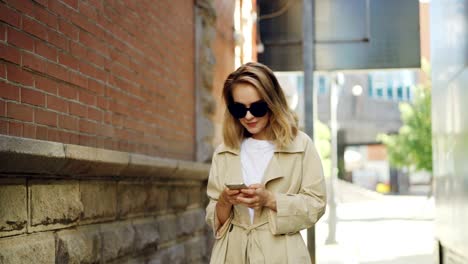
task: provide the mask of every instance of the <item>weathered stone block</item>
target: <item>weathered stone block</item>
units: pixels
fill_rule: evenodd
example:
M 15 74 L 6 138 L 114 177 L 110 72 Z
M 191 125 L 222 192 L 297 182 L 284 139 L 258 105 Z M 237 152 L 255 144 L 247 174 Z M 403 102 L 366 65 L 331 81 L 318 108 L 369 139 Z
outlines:
M 117 186 L 116 182 L 112 181 L 80 181 L 81 202 L 82 202 L 84 211 L 82 218 L 83 222 L 87 223 L 92 222 L 97 222 L 105 220 L 115 219 L 117 214 Z
M 166 263 L 175 264 L 188 263 L 186 262 L 185 261 L 185 249 L 184 245 L 180 244 L 176 244 L 168 248 L 164 248 L 160 250 L 156 253 L 151 256 L 149 262 L 147 263 L 154 264 L 161 264 Z
M 102 242 L 101 240 L 99 226 L 87 226 L 85 227 L 80 227 L 75 230 L 65 230 L 57 233 L 57 248 L 56 263 L 98 263 L 101 258 L 101 252 Z
M 197 208 L 202 206 L 202 196 L 205 194 L 202 194 L 201 186 L 199 185 L 195 185 L 190 187 L 189 186 L 188 199 L 188 208 Z
M 188 206 L 189 196 L 190 189 L 188 187 L 180 186 L 173 186 L 170 191 L 169 196 L 169 206 L 173 209 L 179 210 L 184 209 Z
M 137 250 L 141 251 L 145 249 L 151 248 L 156 249 L 158 245 L 160 238 L 158 227 L 158 222 L 153 218 L 150 219 L 136 220 L 133 223 L 135 231 L 135 246 Z
M 101 231 L 103 246 L 103 254 L 104 262 L 107 262 L 113 259 L 124 256 L 131 253 L 134 249 L 135 245 L 135 231 L 130 221 L 124 221 L 126 222 L 121 222 L 103 225 L 102 226 Z
M 20 236 L 8 238 L 2 238 L 0 241 L 0 263 L 5 264 L 30 263 L 55 263 L 55 243 L 53 234 L 49 233 L 41 233 L 37 234 L 33 234 L 25 236 Z
M 127 182 L 118 182 L 118 212 L 119 218 L 125 218 L 131 216 L 143 215 L 145 211 L 146 203 L 148 195 L 148 184 L 143 183 Z
M 14 235 L 26 232 L 27 216 L 27 204 L 26 199 L 27 196 L 26 183 L 25 179 L 0 179 L 0 237 Z
M 182 213 L 177 216 L 177 234 L 178 236 L 185 235 L 189 235 L 195 233 L 195 232 L 203 229 L 205 224 L 205 221 L 204 212 L 201 208 L 197 210 L 192 210 L 185 212 Z
M 201 262 L 203 258 L 206 254 L 207 249 L 203 239 L 202 237 L 195 237 L 190 239 L 184 243 L 185 251 L 185 263 L 201 263 Z
M 25 138 L 0 135 L 0 165 L 1 163 L 0 171 L 4 173 L 24 173 L 45 174 L 54 175 L 64 166 L 65 160 L 64 145 L 61 143 L 46 141 Z
M 160 237 L 160 243 L 164 243 L 173 240 L 175 240 L 177 236 L 177 220 L 175 215 L 169 215 L 165 216 L 162 216 L 157 218 L 157 224 Z
M 118 175 L 129 165 L 129 153 L 104 149 L 68 144 L 64 144 L 65 150 L 65 155 L 67 162 L 62 170 L 66 174 L 84 176 L 113 176 Z
M 29 183 L 30 201 L 30 211 L 31 223 L 28 231 L 37 231 L 55 229 L 75 225 L 83 211 L 83 206 L 80 199 L 79 185 L 77 181 L 44 181 L 34 180 Z
M 157 185 L 153 185 L 149 188 L 148 195 L 147 206 L 146 210 L 147 214 L 152 214 L 166 210 L 168 207 L 169 191 L 167 187 L 165 186 Z

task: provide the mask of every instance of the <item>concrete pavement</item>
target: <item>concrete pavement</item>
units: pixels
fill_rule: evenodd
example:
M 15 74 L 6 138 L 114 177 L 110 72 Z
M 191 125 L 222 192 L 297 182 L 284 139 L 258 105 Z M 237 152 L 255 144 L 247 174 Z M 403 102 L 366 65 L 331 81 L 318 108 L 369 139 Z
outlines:
M 337 210 L 338 219 L 336 236 L 337 244 L 331 245 L 324 244 L 328 233 L 327 213 L 316 226 L 317 264 L 323 264 L 428 264 L 434 263 L 434 258 L 432 254 L 434 243 L 433 235 L 434 201 L 424 196 L 405 196 L 383 195 L 367 190 L 346 182 L 338 181 L 336 185 L 337 201 L 338 205 Z

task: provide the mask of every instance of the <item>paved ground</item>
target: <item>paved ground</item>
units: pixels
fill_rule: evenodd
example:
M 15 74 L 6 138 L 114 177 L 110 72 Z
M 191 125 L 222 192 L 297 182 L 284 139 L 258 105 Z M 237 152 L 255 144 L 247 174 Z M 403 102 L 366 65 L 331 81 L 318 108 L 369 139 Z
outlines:
M 429 264 L 435 263 L 432 253 L 434 243 L 433 234 L 434 201 L 424 196 L 405 196 L 383 195 L 369 191 L 348 183 L 339 181 L 336 185 L 338 206 L 337 211 L 338 218 L 336 239 L 338 243 L 333 245 L 324 244 L 328 234 L 327 214 L 320 220 L 316 227 L 317 264 Z

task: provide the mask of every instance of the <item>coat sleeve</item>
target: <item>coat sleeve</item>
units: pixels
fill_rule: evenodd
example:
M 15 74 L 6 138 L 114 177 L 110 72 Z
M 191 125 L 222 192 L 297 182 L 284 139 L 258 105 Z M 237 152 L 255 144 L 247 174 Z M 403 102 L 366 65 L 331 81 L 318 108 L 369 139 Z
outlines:
M 308 137 L 306 149 L 303 155 L 302 166 L 302 176 L 300 189 L 298 193 L 276 193 L 277 207 L 277 211 L 269 210 L 269 219 L 271 232 L 275 235 L 290 234 L 296 233 L 303 229 L 311 227 L 316 223 L 325 212 L 326 200 L 326 190 L 321 161 L 319 156 L 312 141 Z
M 216 213 L 216 204 L 220 195 L 224 188 L 224 180 L 220 179 L 218 159 L 216 152 L 213 156 L 207 187 L 207 195 L 209 199 L 209 203 L 206 209 L 206 221 L 209 226 L 213 229 L 213 233 L 216 239 L 222 238 L 226 233 L 229 227 L 233 217 L 232 209 L 230 216 L 226 222 L 221 226 Z

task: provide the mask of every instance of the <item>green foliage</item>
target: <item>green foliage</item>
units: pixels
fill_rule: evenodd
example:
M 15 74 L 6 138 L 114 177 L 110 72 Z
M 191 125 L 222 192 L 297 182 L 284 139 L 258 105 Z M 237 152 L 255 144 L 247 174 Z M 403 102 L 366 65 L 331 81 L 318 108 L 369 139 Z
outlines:
M 315 144 L 317 148 L 322 161 L 323 168 L 325 177 L 327 177 L 330 175 L 331 165 L 331 147 L 330 142 L 331 136 L 330 129 L 324 124 L 317 119 L 314 123 Z
M 386 145 L 390 162 L 394 167 L 401 168 L 405 167 L 417 170 L 426 170 L 432 172 L 432 138 L 431 115 L 431 85 L 429 83 L 425 85 L 419 85 L 414 92 L 414 100 L 412 104 L 406 103 L 401 103 L 399 107 L 403 126 L 399 129 L 399 133 L 394 135 L 379 134 L 377 139 Z

